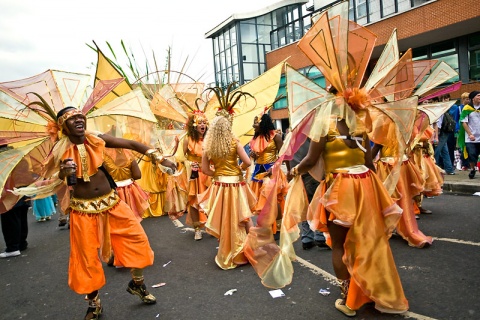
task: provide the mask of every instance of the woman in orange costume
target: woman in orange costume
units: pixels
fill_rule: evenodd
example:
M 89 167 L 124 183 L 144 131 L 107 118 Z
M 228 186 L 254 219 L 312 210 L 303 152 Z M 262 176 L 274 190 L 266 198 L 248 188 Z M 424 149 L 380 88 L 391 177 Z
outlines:
M 258 200 L 259 200 L 255 209 L 256 212 L 260 211 L 264 206 L 265 202 L 265 196 L 262 189 L 263 183 L 261 176 L 269 176 L 271 172 L 271 168 L 278 158 L 278 153 L 283 144 L 281 135 L 276 131 L 271 118 L 268 114 L 264 114 L 259 118 L 255 116 L 253 127 L 255 132 L 253 138 L 249 144 L 251 151 L 250 156 L 255 162 L 255 166 L 252 175 L 250 185 Z M 273 227 L 273 233 L 275 234 L 277 230 L 277 225 L 280 221 L 285 203 L 286 192 L 281 192 L 288 183 L 284 174 L 279 175 L 283 180 L 284 184 L 278 184 L 281 190 L 277 194 L 277 199 L 278 203 L 277 210 L 277 223 Z
M 424 182 L 422 174 L 413 162 L 404 154 L 400 168 L 398 180 L 392 197 L 403 210 L 402 216 L 396 228 L 397 233 L 413 247 L 420 248 L 431 245 L 433 241 L 432 237 L 424 235 L 418 228 L 418 224 L 415 217 L 414 202 L 414 197 L 419 195 L 422 191 Z M 380 158 L 376 165 L 377 173 L 381 181 L 385 181 L 393 169 L 393 163 L 396 152 L 390 147 L 375 144 L 372 150 L 372 155 L 375 159 L 376 154 L 380 151 Z
M 433 156 L 433 147 L 430 141 L 432 138 L 435 130 L 429 125 L 427 116 L 424 112 L 419 110 L 415 122 L 413 136 L 417 138 L 418 143 L 416 143 L 412 151 L 411 157 L 418 168 L 422 173 L 424 181 L 423 190 L 421 194 L 414 197 L 416 209 L 418 209 L 419 213 L 430 214 L 433 212 L 422 207 L 423 195 L 431 197 L 442 194 L 443 178 L 441 174 L 441 169 L 435 164 Z
M 204 137 L 208 129 L 208 121 L 204 113 L 200 110 L 196 110 L 189 117 L 186 125 L 187 131 L 187 138 L 183 145 L 183 152 L 186 157 L 185 165 L 189 179 L 188 186 L 188 213 L 186 223 L 194 227 L 195 231 L 194 240 L 202 240 L 202 229 L 206 223 L 207 219 L 205 214 L 198 204 L 198 194 L 202 193 L 211 185 L 211 178 L 204 174 L 200 166 L 202 158 Z
M 213 178 L 211 186 L 203 193 L 199 195 L 199 204 L 204 209 L 208 216 L 206 227 L 208 233 L 219 239 L 218 251 L 215 260 L 220 269 L 233 269 L 239 265 L 249 263 L 243 252 L 244 243 L 249 229 L 252 223 L 250 218 L 257 199 L 243 178 L 242 171 L 238 163 L 239 158 L 246 166 L 250 165 L 250 160 L 239 141 L 233 135 L 230 121 L 224 116 L 218 116 L 213 119 L 205 140 L 204 153 L 202 157 L 202 171 Z M 213 164 L 214 170 L 209 167 Z
M 312 127 L 321 127 L 319 140 L 312 139 L 308 154 L 290 173 L 295 176 L 306 172 L 314 167 L 320 159 L 324 162 L 325 177 L 317 189 L 309 208 L 308 219 L 312 228 L 328 233 L 331 242 L 333 267 L 342 291 L 342 299 L 336 299 L 335 307 L 347 316 L 354 316 L 357 309 L 367 302 L 375 301 L 375 307 L 382 312 L 401 313 L 409 309 L 389 245 L 388 240 L 400 217 L 402 211 L 395 203 L 375 173 L 371 153 L 370 144 L 362 118 L 368 119 L 368 115 L 363 108 L 368 102 L 349 105 L 343 97 L 336 97 L 329 119 L 322 116 L 317 117 Z
M 105 148 L 105 156 L 104 165 L 114 180 L 117 186 L 116 191 L 122 200 L 129 205 L 138 220 L 141 221 L 144 213 L 149 207 L 148 194 L 134 181 L 141 178 L 141 172 L 137 163 L 131 151 L 124 149 L 117 149 Z

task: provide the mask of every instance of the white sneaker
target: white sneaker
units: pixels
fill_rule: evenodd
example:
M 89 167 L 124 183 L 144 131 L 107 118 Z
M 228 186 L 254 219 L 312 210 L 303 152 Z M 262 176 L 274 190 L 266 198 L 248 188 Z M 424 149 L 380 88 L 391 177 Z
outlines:
M 19 250 L 15 251 L 9 252 L 6 252 L 0 253 L 0 258 L 5 258 L 19 256 L 21 254 Z
M 201 229 L 195 229 L 195 231 L 194 240 L 197 241 L 202 239 L 202 233 Z
M 175 227 L 179 228 L 184 227 L 184 225 L 180 220 L 176 219 L 174 220 L 172 220 L 172 222 L 175 226 Z

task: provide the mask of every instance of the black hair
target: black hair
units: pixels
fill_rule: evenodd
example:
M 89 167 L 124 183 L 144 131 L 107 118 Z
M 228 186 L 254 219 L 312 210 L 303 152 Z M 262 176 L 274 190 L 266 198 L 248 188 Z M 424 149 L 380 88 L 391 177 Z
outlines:
M 259 128 L 258 132 L 255 132 L 254 137 L 254 139 L 261 135 L 264 136 L 267 141 L 271 140 L 270 139 L 270 131 L 275 129 L 273 122 L 271 118 L 268 114 L 264 114 L 261 118 L 259 124 Z

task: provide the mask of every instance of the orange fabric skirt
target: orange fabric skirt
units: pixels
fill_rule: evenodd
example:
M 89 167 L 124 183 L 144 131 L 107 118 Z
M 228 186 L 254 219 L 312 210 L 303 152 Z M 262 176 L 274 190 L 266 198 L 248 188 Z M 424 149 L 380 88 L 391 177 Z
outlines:
M 153 264 L 154 255 L 145 232 L 139 221 L 135 218 L 129 206 L 120 199 L 117 204 L 105 212 L 90 214 L 74 210 L 70 211 L 70 243 L 69 274 L 68 282 L 71 289 L 80 294 L 88 294 L 103 287 L 105 283 L 105 277 L 101 261 L 99 257 L 99 251 L 104 242 L 110 242 L 115 258 L 114 264 L 130 268 L 144 268 Z M 105 252 L 110 252 L 109 248 L 105 248 Z
M 211 178 L 200 171 L 198 171 L 198 178 L 194 179 L 190 179 L 188 185 L 188 202 L 189 210 L 186 219 L 186 224 L 192 226 L 196 227 L 197 225 L 201 226 L 205 225 L 206 221 L 207 221 L 207 217 L 203 211 L 200 207 L 198 203 L 198 195 L 206 191 L 211 184 Z M 193 221 L 190 210 L 190 207 L 197 209 L 199 213 L 199 221 L 197 222 Z
M 342 258 L 352 278 L 347 298 L 347 306 L 354 310 L 358 310 L 363 304 L 373 301 L 377 309 L 383 312 L 400 313 L 408 310 L 408 301 L 406 300 L 390 247 L 388 240 L 400 217 L 402 210 L 396 205 L 375 173 L 368 171 L 360 174 L 342 173 L 329 177 L 329 190 L 324 179 L 319 186 L 309 207 L 307 218 L 313 227 L 324 232 L 328 232 L 327 221 L 332 221 L 349 229 L 344 244 L 344 254 Z
M 413 162 L 408 159 L 401 164 L 399 179 L 396 186 L 396 192 L 399 196 L 399 198 L 396 202 L 403 210 L 402 216 L 396 228 L 398 234 L 407 241 L 410 246 L 420 248 L 424 247 L 427 243 L 431 245 L 433 241 L 432 237 L 424 235 L 418 228 L 418 224 L 415 218 L 414 201 L 413 197 L 418 195 L 422 192 L 424 181 L 421 173 Z M 377 174 L 383 182 L 391 171 L 392 166 L 379 160 L 377 164 Z
M 145 211 L 149 208 L 149 201 L 148 203 L 149 196 L 134 180 L 131 184 L 123 187 L 117 187 L 116 191 L 119 197 L 128 205 L 129 205 L 137 219 L 141 221 Z
M 256 198 L 247 184 L 243 181 L 237 181 L 242 177 L 218 177 L 215 179 L 224 178 L 240 178 L 235 182 L 224 182 L 214 181 L 210 187 L 203 193 L 198 196 L 199 205 L 203 208 L 208 217 L 206 225 L 206 231 L 210 234 L 219 239 L 219 245 L 217 254 L 215 260 L 218 266 L 223 269 L 232 269 L 239 265 L 249 263 L 243 252 L 245 239 L 247 234 L 244 223 L 249 220 L 256 202 Z

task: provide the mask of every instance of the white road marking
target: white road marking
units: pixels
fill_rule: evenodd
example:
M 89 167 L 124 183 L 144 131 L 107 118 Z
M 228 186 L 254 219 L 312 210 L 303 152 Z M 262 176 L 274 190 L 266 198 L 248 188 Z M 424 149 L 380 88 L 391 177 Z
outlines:
M 326 281 L 336 286 L 338 286 L 336 281 L 336 277 L 328 272 L 309 262 L 297 256 L 297 257 L 296 261 L 303 266 L 308 268 L 313 273 L 317 275 L 321 275 L 324 279 Z M 413 312 L 408 311 L 406 312 L 401 314 L 405 319 L 411 318 L 419 320 L 435 320 L 437 319 L 433 318 L 415 313 Z
M 431 237 L 436 241 L 443 241 L 455 243 L 462 244 L 464 244 L 476 246 L 480 246 L 480 243 L 476 242 L 461 240 L 457 239 L 443 238 Z

